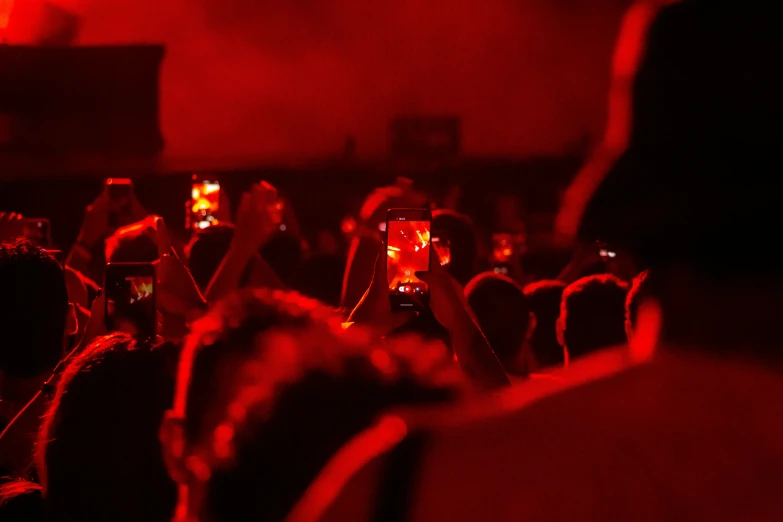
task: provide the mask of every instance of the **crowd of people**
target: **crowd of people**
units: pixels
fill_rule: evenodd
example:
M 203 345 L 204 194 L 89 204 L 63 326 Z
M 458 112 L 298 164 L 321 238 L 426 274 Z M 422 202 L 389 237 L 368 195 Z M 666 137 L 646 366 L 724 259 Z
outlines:
M 269 183 L 258 182 L 213 226 L 178 233 L 131 195 L 122 223 L 106 190 L 87 207 L 77 241 L 62 258 L 25 232 L 23 215 L 0 213 L 0 332 L 0 521 L 127 522 L 541 520 L 780 520 L 783 515 L 783 422 L 779 297 L 782 286 L 774 246 L 781 210 L 775 178 L 780 171 L 780 78 L 769 72 L 780 37 L 770 15 L 739 3 L 685 0 L 665 5 L 642 1 L 630 9 L 620 37 L 606 141 L 565 193 L 552 241 L 569 245 L 572 259 L 553 280 L 526 270 L 523 247 L 498 261 L 468 216 L 449 206 L 432 210 L 431 236 L 449 249 L 431 253 L 430 270 L 415 273 L 428 289 L 428 305 L 415 310 L 393 310 L 389 297 L 385 225 L 388 209 L 425 208 L 433 199 L 406 178 L 372 192 L 357 211 L 345 255 L 300 231 L 288 202 Z M 154 266 L 154 337 L 107 321 L 119 308 L 107 283 L 111 266 L 125 262 Z M 134 286 L 130 302 L 150 297 Z

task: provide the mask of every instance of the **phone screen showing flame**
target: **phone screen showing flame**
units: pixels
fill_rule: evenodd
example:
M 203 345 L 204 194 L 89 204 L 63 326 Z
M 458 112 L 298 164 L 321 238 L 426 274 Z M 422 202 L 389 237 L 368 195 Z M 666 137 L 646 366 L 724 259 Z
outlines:
M 127 275 L 107 280 L 107 325 L 110 331 L 118 331 L 127 333 L 137 338 L 147 339 L 155 337 L 157 323 L 154 292 L 155 285 L 154 276 L 146 275 Z
M 191 205 L 191 210 L 193 215 L 192 222 L 194 228 L 203 229 L 218 223 L 214 215 L 219 209 L 220 191 L 220 186 L 218 182 L 206 181 L 192 184 Z
M 392 292 L 412 294 L 421 294 L 427 292 L 427 285 L 414 275 L 418 271 L 429 271 L 430 249 L 431 242 L 429 221 L 389 221 L 388 226 L 387 265 L 387 274 L 389 287 Z

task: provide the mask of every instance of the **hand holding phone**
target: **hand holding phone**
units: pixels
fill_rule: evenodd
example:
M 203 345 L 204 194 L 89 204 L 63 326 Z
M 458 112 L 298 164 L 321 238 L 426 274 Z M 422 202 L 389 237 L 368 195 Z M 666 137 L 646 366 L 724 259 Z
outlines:
M 417 272 L 428 272 L 430 268 L 431 225 L 432 219 L 429 209 L 389 209 L 387 213 L 386 226 L 387 272 L 387 280 L 389 288 L 389 299 L 393 310 L 413 310 L 429 304 L 429 286 L 417 276 Z
M 140 340 L 155 340 L 157 325 L 156 298 L 156 277 L 155 266 L 151 263 L 109 263 L 106 267 L 104 290 L 105 294 L 105 315 L 107 332 L 125 332 Z
M 197 177 L 199 176 L 194 174 L 191 190 L 191 199 L 189 220 L 193 229 L 200 230 L 219 223 L 216 214 L 220 208 L 221 191 L 219 181 L 212 179 L 210 180 Z
M 237 214 L 233 243 L 237 247 L 253 253 L 257 252 L 279 228 L 282 222 L 283 205 L 278 196 L 277 189 L 268 183 L 263 182 L 253 185 L 250 191 L 243 194 Z
M 133 217 L 133 184 L 131 180 L 127 178 L 108 178 L 105 184 L 105 188 L 108 198 L 109 211 L 108 214 L 108 225 L 112 230 L 129 224 L 135 221 Z
M 433 249 L 439 262 L 440 266 L 448 266 L 451 260 L 450 255 L 450 241 L 448 238 L 441 236 L 433 236 L 431 240 Z

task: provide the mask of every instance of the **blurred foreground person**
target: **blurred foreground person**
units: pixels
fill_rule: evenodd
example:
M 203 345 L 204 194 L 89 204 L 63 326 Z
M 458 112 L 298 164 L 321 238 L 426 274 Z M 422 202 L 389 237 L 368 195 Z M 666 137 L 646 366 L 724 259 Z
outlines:
M 478 244 L 475 228 L 471 219 L 463 214 L 448 210 L 437 210 L 432 213 L 432 237 L 437 237 L 442 241 L 448 241 L 450 252 L 450 261 L 445 267 L 449 274 L 463 286 L 467 284 L 478 272 Z
M 44 420 L 36 452 L 38 468 L 49 521 L 77 522 L 104 521 L 168 521 L 173 515 L 176 490 L 166 471 L 158 441 L 158 431 L 164 412 L 170 407 L 173 395 L 177 348 L 167 344 L 153 348 L 139 343 L 123 333 L 97 338 L 69 363 L 62 375 Z
M 395 480 L 415 484 L 403 497 L 395 520 L 510 521 L 688 520 L 692 521 L 783 520 L 783 437 L 782 306 L 783 280 L 776 252 L 783 207 L 777 176 L 782 170 L 783 78 L 775 66 L 783 38 L 773 5 L 758 2 L 686 0 L 676 3 L 635 3 L 625 20 L 617 50 L 609 124 L 603 150 L 574 181 L 558 223 L 561 234 L 573 237 L 581 217 L 580 240 L 600 239 L 625 250 L 657 277 L 654 293 L 641 301 L 630 350 L 600 351 L 573 362 L 563 374 L 564 382 L 539 379 L 503 398 L 498 416 L 478 415 L 463 423 L 421 419 L 428 449 Z M 374 520 L 373 515 L 347 518 L 345 509 L 371 494 L 384 495 L 383 464 L 369 457 L 365 468 L 351 479 L 324 516 L 301 516 L 292 520 Z M 726 230 L 741 231 L 742 244 L 754 246 L 753 255 L 735 254 L 726 243 Z M 308 495 L 297 514 L 318 513 L 316 500 L 327 488 Z
M 419 345 L 413 340 L 372 350 L 367 344 L 368 337 L 358 329 L 343 331 L 339 318 L 317 302 L 294 293 L 260 291 L 244 292 L 219 304 L 194 326 L 181 360 L 175 405 L 161 432 L 172 476 L 179 482 L 180 494 L 176 520 L 232 521 L 247 520 L 282 520 L 330 457 L 353 436 L 368 426 L 387 408 L 420 403 L 445 403 L 455 396 L 456 373 L 443 347 Z

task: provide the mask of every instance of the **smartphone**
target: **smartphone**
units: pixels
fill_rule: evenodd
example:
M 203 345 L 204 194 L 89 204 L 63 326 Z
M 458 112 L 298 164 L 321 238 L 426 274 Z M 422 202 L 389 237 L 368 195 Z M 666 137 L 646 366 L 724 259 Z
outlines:
M 432 219 L 430 209 L 389 209 L 387 213 L 386 226 L 387 266 L 387 277 L 390 303 L 393 310 L 414 310 L 429 306 L 429 290 L 427 284 L 416 276 L 416 272 L 430 271 L 431 229 Z
M 155 266 L 151 263 L 109 263 L 106 267 L 104 290 L 106 298 L 105 313 L 107 332 L 125 332 L 140 340 L 155 340 L 157 319 L 156 312 L 156 298 L 155 291 L 156 283 Z
M 44 249 L 49 249 L 51 246 L 51 229 L 49 220 L 45 218 L 25 218 L 23 224 L 23 235 L 38 246 Z
M 218 223 L 215 213 L 219 210 L 220 202 L 220 183 L 216 180 L 209 180 L 201 178 L 197 175 L 193 175 L 193 179 L 191 195 L 191 225 L 193 229 L 202 230 Z
M 440 236 L 433 236 L 431 238 L 433 250 L 441 266 L 448 266 L 450 263 L 450 239 Z
M 499 274 L 508 275 L 514 264 L 518 262 L 520 256 L 524 253 L 525 247 L 525 238 L 523 234 L 501 233 L 494 233 L 492 236 L 493 241 L 492 260 L 493 271 Z
M 612 250 L 607 247 L 602 245 L 603 246 L 599 246 L 599 252 L 598 250 L 599 255 L 603 261 L 608 261 L 616 257 L 616 251 Z
M 129 224 L 133 222 L 132 213 L 132 204 L 133 184 L 131 180 L 127 178 L 108 178 L 105 183 L 105 188 L 108 196 L 109 204 L 109 211 L 108 222 L 110 229 L 115 229 Z

